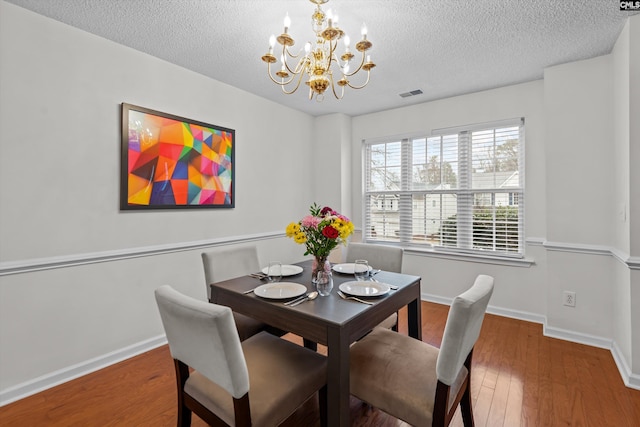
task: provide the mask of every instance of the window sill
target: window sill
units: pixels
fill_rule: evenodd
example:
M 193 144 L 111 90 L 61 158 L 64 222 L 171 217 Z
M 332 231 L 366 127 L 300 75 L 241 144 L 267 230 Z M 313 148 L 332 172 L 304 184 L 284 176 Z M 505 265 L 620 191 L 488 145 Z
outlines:
M 471 262 L 500 265 L 528 268 L 535 264 L 535 260 L 528 258 L 518 258 L 504 257 L 492 255 L 487 255 L 453 252 L 437 249 L 425 248 L 405 247 L 404 250 L 405 254 L 438 258 L 459 261 Z

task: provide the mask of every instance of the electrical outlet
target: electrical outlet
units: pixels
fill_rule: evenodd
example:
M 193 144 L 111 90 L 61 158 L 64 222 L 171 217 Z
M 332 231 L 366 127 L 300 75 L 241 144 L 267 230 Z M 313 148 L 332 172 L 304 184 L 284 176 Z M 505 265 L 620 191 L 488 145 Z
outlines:
M 563 305 L 571 307 L 575 307 L 576 303 L 576 293 L 571 291 L 564 291 L 563 296 Z

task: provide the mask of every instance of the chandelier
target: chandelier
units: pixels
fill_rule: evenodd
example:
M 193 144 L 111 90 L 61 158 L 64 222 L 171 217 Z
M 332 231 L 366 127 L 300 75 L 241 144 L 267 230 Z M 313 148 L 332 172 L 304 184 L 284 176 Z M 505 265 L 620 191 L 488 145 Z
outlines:
M 365 25 L 361 29 L 362 39 L 355 45 L 355 49 L 362 54 L 356 69 L 351 70 L 354 54 L 350 50 L 350 39 L 338 26 L 338 16 L 332 14 L 330 9 L 325 13 L 320 6 L 330 0 L 309 0 L 317 6 L 311 17 L 312 30 L 315 34 L 315 44 L 306 43 L 303 51 L 291 52 L 290 48 L 296 43 L 288 33 L 291 21 L 287 13 L 284 20 L 284 32 L 278 37 L 271 35 L 269 42 L 269 52 L 261 57 L 268 67 L 268 74 L 271 80 L 282 87 L 282 91 L 286 94 L 291 94 L 297 91 L 304 79 L 309 88 L 309 100 L 315 97 L 318 102 L 323 101 L 325 91 L 330 87 L 336 99 L 342 99 L 345 86 L 355 89 L 360 89 L 368 85 L 371 69 L 376 66 L 365 52 L 372 47 L 372 43 L 367 39 L 367 30 Z M 277 59 L 273 52 L 276 40 L 282 47 L 282 52 L 280 56 L 281 68 L 275 74 L 278 78 L 272 75 L 271 64 L 276 63 Z M 353 85 L 349 79 L 362 70 L 366 71 L 366 81 L 360 85 Z M 336 51 L 340 38 L 344 43 L 344 53 L 338 58 Z M 339 79 L 334 81 L 334 72 Z M 336 85 L 341 88 L 336 92 Z

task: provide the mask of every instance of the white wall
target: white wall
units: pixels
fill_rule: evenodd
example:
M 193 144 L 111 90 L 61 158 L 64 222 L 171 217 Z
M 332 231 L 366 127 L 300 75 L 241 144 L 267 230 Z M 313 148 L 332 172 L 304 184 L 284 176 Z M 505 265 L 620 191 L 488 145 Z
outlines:
M 613 109 L 613 159 L 616 172 L 612 189 L 613 203 L 613 246 L 621 253 L 630 254 L 630 227 L 629 208 L 630 194 L 629 129 L 630 117 L 629 110 L 630 93 L 629 89 L 630 85 L 629 65 L 630 57 L 630 35 L 629 22 L 626 23 L 616 43 L 612 53 L 614 98 Z M 619 352 L 628 361 L 632 360 L 631 302 L 630 273 L 626 265 L 618 263 L 614 267 L 616 277 L 612 288 L 613 294 L 613 336 Z
M 547 240 L 562 245 L 597 245 L 607 248 L 613 243 L 613 191 L 616 173 L 614 166 L 612 57 L 608 55 L 589 60 L 560 65 L 546 69 L 544 76 L 546 136 L 545 140 L 547 187 Z M 603 337 L 613 338 L 613 294 L 611 286 L 612 266 L 609 255 L 597 255 L 553 250 L 548 253 L 547 299 L 547 322 L 550 327 Z M 575 308 L 562 306 L 563 291 L 574 291 L 578 302 Z
M 301 247 L 283 237 L 286 224 L 301 217 L 314 199 L 312 146 L 314 118 L 284 107 L 139 52 L 32 13 L 8 3 L 0 3 L 0 289 L 0 401 L 77 372 L 109 362 L 156 343 L 162 332 L 152 290 L 169 283 L 186 293 L 202 298 L 206 297 L 199 251 L 208 246 L 248 240 L 258 245 L 263 263 L 273 256 L 290 263 L 302 259 Z M 123 101 L 236 130 L 236 209 L 158 212 L 119 212 L 120 105 Z M 286 131 L 281 128 L 281 117 L 288 117 Z M 60 264 L 66 267 L 31 271 Z
M 631 320 L 632 330 L 632 372 L 640 374 L 640 309 L 636 308 L 640 306 L 640 167 L 640 120 L 637 120 L 640 116 L 640 16 L 636 15 L 628 20 L 629 34 L 629 91 L 630 95 L 629 104 L 629 158 L 629 181 L 630 193 L 629 198 L 630 244 L 629 255 L 639 268 L 631 272 L 630 286 L 631 290 L 631 297 L 628 303 L 633 307 Z
M 546 69 L 544 75 L 546 140 L 547 206 L 547 237 L 549 241 L 607 245 L 612 245 L 612 190 L 615 176 L 612 153 L 614 148 L 613 133 L 613 85 L 611 56 L 607 55 L 589 60 L 560 65 Z
M 614 334 L 615 348 L 620 353 L 618 365 L 624 370 L 636 373 L 640 371 L 640 309 L 640 263 L 640 184 L 640 173 L 637 166 L 640 162 L 640 124 L 637 119 L 640 115 L 640 16 L 635 16 L 628 20 L 619 37 L 612 53 L 613 63 L 614 107 L 614 167 L 616 171 L 614 191 L 614 208 L 613 221 L 615 233 L 614 250 L 618 258 L 634 268 L 630 270 L 624 264 L 616 266 L 616 282 L 614 288 Z M 640 378 L 636 377 L 636 382 L 640 384 Z
M 640 120 L 637 119 L 640 117 L 640 16 L 636 15 L 628 20 L 630 46 L 629 44 L 629 91 L 630 95 L 629 102 L 629 116 L 631 119 L 629 123 L 629 141 L 630 145 L 629 149 L 630 175 L 630 192 L 629 211 L 631 239 L 630 255 L 636 257 L 640 258 L 640 168 L 637 167 L 640 161 Z
M 351 182 L 350 177 L 351 155 L 350 148 L 351 118 L 343 114 L 332 114 L 315 118 L 314 139 L 312 150 L 312 162 L 315 169 L 317 178 L 314 183 L 315 193 L 319 200 L 350 218 L 354 216 L 351 210 Z

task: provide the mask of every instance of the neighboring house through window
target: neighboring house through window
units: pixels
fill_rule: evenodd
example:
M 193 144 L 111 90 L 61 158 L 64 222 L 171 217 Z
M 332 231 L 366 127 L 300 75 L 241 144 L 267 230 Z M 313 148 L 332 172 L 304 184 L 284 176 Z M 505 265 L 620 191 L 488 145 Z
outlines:
M 429 136 L 418 136 L 365 141 L 364 148 L 364 241 L 394 242 L 406 246 L 427 246 L 442 250 L 491 252 L 496 254 L 522 256 L 524 251 L 524 119 L 513 119 L 500 122 L 436 130 Z

